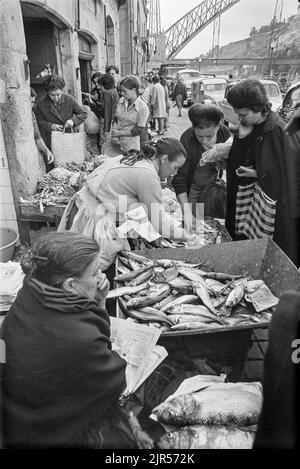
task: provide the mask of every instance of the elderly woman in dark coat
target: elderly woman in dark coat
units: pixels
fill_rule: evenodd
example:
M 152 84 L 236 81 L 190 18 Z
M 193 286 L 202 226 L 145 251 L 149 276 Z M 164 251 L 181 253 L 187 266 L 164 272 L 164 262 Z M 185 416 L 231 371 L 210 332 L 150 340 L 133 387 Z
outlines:
M 238 116 L 240 124 L 239 135 L 236 135 L 228 158 L 227 169 L 227 205 L 226 226 L 233 239 L 242 239 L 236 233 L 236 198 L 239 185 L 247 185 L 256 180 L 267 197 L 275 202 L 276 206 L 275 222 L 273 239 L 294 262 L 298 263 L 298 241 L 296 237 L 295 222 L 299 214 L 299 194 L 297 189 L 300 159 L 293 150 L 287 136 L 284 131 L 284 124 L 276 113 L 271 111 L 264 86 L 259 80 L 247 79 L 232 87 L 228 93 L 227 99 Z
M 126 384 L 125 377 L 126 362 L 111 348 L 110 335 L 110 320 L 104 306 L 109 286 L 107 278 L 99 269 L 99 246 L 94 240 L 75 233 L 52 233 L 37 241 L 32 256 L 23 260 L 23 269 L 27 272 L 23 286 L 2 325 L 1 336 L 6 345 L 6 362 L 2 367 L 2 417 L 3 443 L 6 448 L 105 447 L 105 429 L 110 427 L 109 421 L 117 407 L 117 401 Z M 124 441 L 120 443 L 119 436 L 110 432 L 115 447 L 123 447 Z
M 51 131 L 62 131 L 66 128 L 72 128 L 76 131 L 78 131 L 77 127 L 84 122 L 87 117 L 87 113 L 76 101 L 71 95 L 64 94 L 65 82 L 63 78 L 55 75 L 51 75 L 44 80 L 44 86 L 47 92 L 47 95 L 37 103 L 36 117 L 42 137 L 48 148 L 51 150 Z M 53 166 L 51 167 L 47 166 L 47 171 L 51 170 Z

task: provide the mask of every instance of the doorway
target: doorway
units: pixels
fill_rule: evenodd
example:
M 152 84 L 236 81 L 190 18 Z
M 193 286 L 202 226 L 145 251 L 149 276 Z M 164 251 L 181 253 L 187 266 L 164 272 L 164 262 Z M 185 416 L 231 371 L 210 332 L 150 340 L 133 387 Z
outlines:
M 79 43 L 79 64 L 80 68 L 81 86 L 81 91 L 84 92 L 89 93 L 91 89 L 92 62 L 94 56 L 91 52 L 91 43 L 86 37 L 81 34 L 78 35 Z

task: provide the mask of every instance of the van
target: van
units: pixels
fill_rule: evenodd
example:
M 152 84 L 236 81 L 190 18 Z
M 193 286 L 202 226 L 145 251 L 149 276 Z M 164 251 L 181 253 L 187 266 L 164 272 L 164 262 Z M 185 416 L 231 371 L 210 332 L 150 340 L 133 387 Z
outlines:
M 223 100 L 227 84 L 227 80 L 223 78 L 203 78 L 203 77 L 198 80 L 193 81 L 191 85 L 191 104 L 203 102 L 203 98 L 209 98 L 217 105 L 222 100 Z

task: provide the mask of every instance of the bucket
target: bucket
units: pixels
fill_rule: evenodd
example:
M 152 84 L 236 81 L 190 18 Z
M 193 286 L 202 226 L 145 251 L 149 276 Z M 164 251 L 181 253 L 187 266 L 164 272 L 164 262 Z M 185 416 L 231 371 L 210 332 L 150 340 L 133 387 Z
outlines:
M 6 228 L 0 227 L 0 262 L 6 262 L 10 260 L 13 256 L 16 244 L 19 239 L 19 234 L 15 231 L 9 228 Z

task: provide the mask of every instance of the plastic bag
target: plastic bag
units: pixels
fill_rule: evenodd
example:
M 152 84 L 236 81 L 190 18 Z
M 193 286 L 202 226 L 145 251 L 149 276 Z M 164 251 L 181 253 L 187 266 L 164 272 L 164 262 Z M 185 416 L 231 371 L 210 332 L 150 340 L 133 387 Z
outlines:
M 232 145 L 233 139 L 231 136 L 226 142 L 222 143 L 215 144 L 213 148 L 204 152 L 200 161 L 200 166 L 204 166 L 205 164 L 212 163 L 216 163 L 228 158 L 229 153 Z

